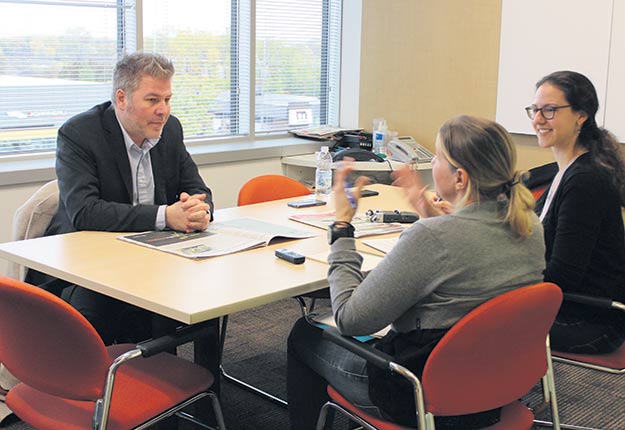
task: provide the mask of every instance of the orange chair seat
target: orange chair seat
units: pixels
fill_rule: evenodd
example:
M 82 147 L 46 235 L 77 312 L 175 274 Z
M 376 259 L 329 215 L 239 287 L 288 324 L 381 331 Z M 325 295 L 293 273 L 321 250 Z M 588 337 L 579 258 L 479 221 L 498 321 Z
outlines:
M 532 429 L 534 416 L 530 410 L 519 401 L 515 401 L 502 408 L 500 422 L 492 426 L 486 427 L 480 430 L 528 430 Z M 327 390 L 329 395 L 332 400 L 353 414 L 360 417 L 380 430 L 414 430 L 414 429 L 398 425 L 369 415 L 360 410 L 346 399 L 330 385 Z
M 149 358 L 143 358 L 129 361 L 118 369 L 112 400 L 108 429 L 113 430 L 127 430 L 135 427 L 158 415 L 173 404 L 181 403 L 196 394 L 208 390 L 214 380 L 213 375 L 207 370 L 188 361 L 166 353 L 162 353 Z M 23 384 L 19 384 L 7 394 L 7 405 L 22 419 L 38 429 L 86 430 L 92 428 L 94 402 L 71 400 L 49 395 Z M 127 351 L 135 348 L 134 344 L 121 344 L 107 347 L 111 360 Z M 150 376 L 158 374 L 158 379 Z
M 357 416 L 370 423 L 380 430 L 411 430 L 410 428 L 401 426 L 369 415 L 359 409 L 350 402 L 331 386 L 328 386 L 327 391 L 331 399 L 345 409 Z
M 261 175 L 251 179 L 242 186 L 238 195 L 237 205 L 241 206 L 283 199 L 309 195 L 313 192 L 303 184 L 292 178 L 280 175 Z
M 611 353 L 598 355 L 566 353 L 553 350 L 552 353 L 554 357 L 559 357 L 591 364 L 607 367 L 614 369 L 625 369 L 625 342 L 621 347 Z

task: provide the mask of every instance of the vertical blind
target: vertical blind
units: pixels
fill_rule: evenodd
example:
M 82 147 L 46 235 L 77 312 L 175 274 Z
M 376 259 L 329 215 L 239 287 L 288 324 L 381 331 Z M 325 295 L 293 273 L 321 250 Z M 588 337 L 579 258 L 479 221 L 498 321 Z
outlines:
M 176 72 L 173 83 L 172 113 L 181 120 L 187 140 L 195 138 L 236 135 L 239 125 L 230 105 L 233 73 L 231 65 L 237 63 L 237 53 L 233 46 L 236 39 L 236 29 L 232 25 L 237 13 L 230 0 L 143 0 L 144 20 L 144 50 L 163 54 L 175 62 Z
M 164 54 L 174 62 L 176 69 L 173 85 L 172 113 L 182 120 L 187 142 L 234 136 L 251 136 L 319 125 L 338 125 L 341 0 L 141 0 L 141 26 L 136 26 L 136 0 L 0 0 L 0 14 L 8 24 L 0 28 L 0 154 L 54 149 L 58 127 L 68 118 L 110 98 L 112 70 L 121 54 L 139 49 Z M 144 30 L 137 38 L 137 28 Z
M 338 62 L 340 47 L 336 39 L 328 38 L 328 30 L 340 28 L 340 2 L 312 0 L 257 0 L 256 5 L 256 43 L 255 104 L 256 128 L 258 132 L 284 130 L 326 124 L 338 125 L 337 106 L 339 96 L 333 93 L 338 89 Z
M 165 54 L 174 60 L 177 68 L 171 111 L 181 119 L 187 138 L 255 135 L 318 125 L 338 125 L 338 91 L 340 51 L 340 24 L 341 0 L 210 0 L 145 0 L 143 5 L 144 15 L 144 49 Z M 256 32 L 253 42 L 249 39 L 253 28 Z

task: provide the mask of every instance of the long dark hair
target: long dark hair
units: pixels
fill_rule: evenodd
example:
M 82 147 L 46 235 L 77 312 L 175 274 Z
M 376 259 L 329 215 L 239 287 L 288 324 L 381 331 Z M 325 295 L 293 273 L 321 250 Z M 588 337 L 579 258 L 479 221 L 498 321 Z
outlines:
M 536 83 L 536 89 L 546 83 L 553 85 L 562 91 L 568 103 L 574 111 L 586 113 L 588 117 L 581 127 L 576 143 L 589 151 L 591 158 L 596 165 L 607 169 L 620 196 L 621 205 L 625 205 L 625 162 L 620 145 L 615 136 L 604 128 L 597 125 L 595 117 L 599 107 L 598 97 L 594 85 L 586 76 L 574 71 L 556 71 L 544 77 Z

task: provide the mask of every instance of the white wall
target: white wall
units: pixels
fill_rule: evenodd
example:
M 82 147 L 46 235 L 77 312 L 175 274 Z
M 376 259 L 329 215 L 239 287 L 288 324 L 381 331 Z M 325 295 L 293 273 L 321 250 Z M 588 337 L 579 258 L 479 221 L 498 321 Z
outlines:
M 283 174 L 280 157 L 257 160 L 216 164 L 200 166 L 200 174 L 212 191 L 216 209 L 236 206 L 238 191 L 241 185 L 252 177 L 263 174 Z M 0 199 L 3 203 L 0 213 L 0 242 L 6 242 L 12 240 L 12 219 L 14 211 L 29 198 L 45 182 L 19 185 L 0 186 Z M 7 264 L 6 260 L 0 258 L 0 273 L 6 273 Z

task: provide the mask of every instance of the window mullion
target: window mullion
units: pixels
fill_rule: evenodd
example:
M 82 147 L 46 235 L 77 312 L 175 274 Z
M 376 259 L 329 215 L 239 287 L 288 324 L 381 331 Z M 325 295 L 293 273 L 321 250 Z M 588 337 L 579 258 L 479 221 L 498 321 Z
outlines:
M 250 6 L 250 14 L 249 25 L 250 29 L 249 34 L 249 86 L 248 90 L 249 96 L 249 128 L 251 136 L 256 136 L 257 131 L 256 128 L 256 93 L 255 89 L 256 85 L 256 10 L 256 0 L 249 0 Z

